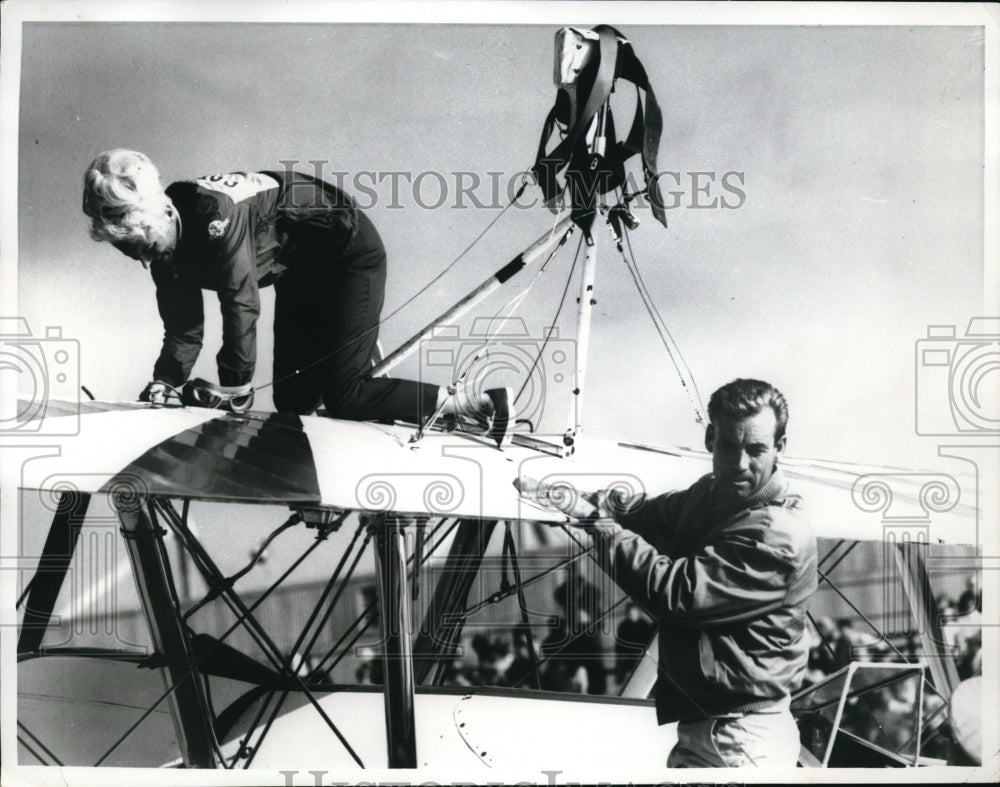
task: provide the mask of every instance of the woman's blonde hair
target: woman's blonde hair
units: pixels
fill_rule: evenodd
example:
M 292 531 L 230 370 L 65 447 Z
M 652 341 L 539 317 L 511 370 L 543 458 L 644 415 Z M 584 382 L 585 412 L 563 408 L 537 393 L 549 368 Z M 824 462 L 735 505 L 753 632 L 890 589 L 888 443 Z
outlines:
M 84 176 L 83 211 L 90 219 L 90 233 L 93 240 L 141 245 L 145 243 L 151 230 L 163 227 L 170 218 L 168 212 L 171 203 L 161 184 L 158 170 L 148 157 L 139 152 L 126 149 L 115 149 L 100 153 L 89 165 Z

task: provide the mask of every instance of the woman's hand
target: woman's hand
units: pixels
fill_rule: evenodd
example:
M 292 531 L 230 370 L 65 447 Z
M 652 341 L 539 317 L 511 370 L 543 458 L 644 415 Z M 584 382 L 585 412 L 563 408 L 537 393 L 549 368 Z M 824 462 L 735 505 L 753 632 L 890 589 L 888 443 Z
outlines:
M 153 381 L 148 383 L 139 396 L 139 402 L 148 402 L 154 407 L 159 407 L 164 405 L 171 391 L 171 387 L 166 383 L 159 381 Z

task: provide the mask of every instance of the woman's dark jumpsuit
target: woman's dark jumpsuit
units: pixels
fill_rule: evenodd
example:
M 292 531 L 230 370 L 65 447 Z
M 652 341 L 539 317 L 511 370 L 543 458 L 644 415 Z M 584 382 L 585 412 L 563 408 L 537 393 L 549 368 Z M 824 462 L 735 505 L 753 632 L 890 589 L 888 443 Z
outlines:
M 329 184 L 298 173 L 263 172 L 217 175 L 172 184 L 166 190 L 181 218 L 181 233 L 172 260 L 152 264 L 159 310 L 164 326 L 163 346 L 154 368 L 154 379 L 178 387 L 188 379 L 202 346 L 204 316 L 201 289 L 217 291 L 222 311 L 223 341 L 217 359 L 220 385 L 235 386 L 251 383 L 256 363 L 256 325 L 259 314 L 259 288 L 274 284 L 276 292 L 274 328 L 274 404 L 277 411 L 309 414 L 322 403 L 331 417 L 356 420 L 403 420 L 416 422 L 434 411 L 439 387 L 408 380 L 370 377 L 386 280 L 386 252 L 375 227 L 346 194 Z

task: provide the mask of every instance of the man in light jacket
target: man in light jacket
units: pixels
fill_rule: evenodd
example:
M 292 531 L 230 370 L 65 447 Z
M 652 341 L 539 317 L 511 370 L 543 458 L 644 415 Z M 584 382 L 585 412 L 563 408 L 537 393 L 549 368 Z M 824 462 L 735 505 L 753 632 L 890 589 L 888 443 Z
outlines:
M 790 694 L 798 687 L 806 669 L 809 646 L 804 605 L 816 589 L 816 541 L 799 497 L 791 493 L 777 463 L 786 446 L 787 405 L 780 391 L 760 380 L 737 379 L 712 394 L 705 443 L 713 458 L 713 472 L 683 491 L 623 501 L 604 492 L 567 495 L 565 490 L 523 478 L 518 482 L 522 495 L 559 508 L 585 526 L 592 536 L 601 564 L 620 587 L 658 620 L 659 658 L 656 703 L 659 724 L 678 721 L 678 741 L 668 757 L 668 767 L 795 767 L 800 746 L 797 728 L 789 710 Z

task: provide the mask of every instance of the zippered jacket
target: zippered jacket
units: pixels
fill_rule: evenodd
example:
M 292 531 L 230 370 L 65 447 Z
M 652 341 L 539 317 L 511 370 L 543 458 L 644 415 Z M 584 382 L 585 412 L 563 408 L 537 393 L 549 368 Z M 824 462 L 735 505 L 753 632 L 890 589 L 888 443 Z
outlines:
M 594 526 L 594 538 L 605 568 L 619 586 L 658 621 L 659 670 L 656 691 L 658 723 L 764 710 L 782 702 L 798 687 L 806 670 L 809 646 L 804 606 L 816 588 L 817 545 L 800 497 L 789 493 L 780 469 L 763 486 L 736 509 L 720 507 L 713 492 L 714 476 L 706 475 L 688 489 L 648 499 L 641 497 L 615 516 L 616 522 Z
M 240 386 L 252 381 L 256 362 L 256 326 L 260 311 L 259 288 L 270 285 L 285 272 L 295 249 L 304 238 L 325 235 L 324 247 L 330 251 L 330 264 L 337 264 L 337 252 L 344 249 L 357 233 L 357 210 L 351 198 L 332 185 L 299 173 L 259 172 L 237 172 L 172 183 L 166 190 L 180 216 L 181 232 L 172 260 L 154 262 L 150 269 L 156 286 L 157 305 L 164 325 L 163 347 L 154 366 L 153 379 L 179 386 L 188 379 L 202 346 L 204 330 L 203 288 L 217 292 L 222 316 L 222 346 L 216 357 L 221 386 Z M 371 244 L 381 246 L 381 241 L 375 236 Z

